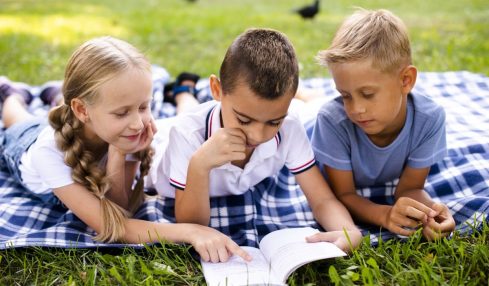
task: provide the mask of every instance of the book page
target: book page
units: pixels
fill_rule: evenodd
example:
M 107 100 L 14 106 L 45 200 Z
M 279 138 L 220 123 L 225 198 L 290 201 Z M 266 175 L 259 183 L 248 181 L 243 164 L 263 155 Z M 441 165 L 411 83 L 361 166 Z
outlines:
M 225 285 L 259 285 L 280 284 L 280 281 L 272 278 L 271 273 L 270 265 L 263 256 L 259 249 L 256 248 L 243 246 L 242 248 L 252 256 L 252 260 L 247 262 L 235 254 L 227 262 L 215 263 L 201 261 L 204 276 L 208 285 L 210 286 Z
M 285 283 L 288 276 L 299 267 L 309 262 L 318 260 L 347 255 L 333 243 L 326 242 L 310 243 L 306 242 L 305 237 L 320 232 L 316 229 L 308 227 L 306 228 L 292 228 L 275 231 L 265 236 L 260 243 L 260 248 L 266 260 L 270 261 L 274 274 L 281 282 Z

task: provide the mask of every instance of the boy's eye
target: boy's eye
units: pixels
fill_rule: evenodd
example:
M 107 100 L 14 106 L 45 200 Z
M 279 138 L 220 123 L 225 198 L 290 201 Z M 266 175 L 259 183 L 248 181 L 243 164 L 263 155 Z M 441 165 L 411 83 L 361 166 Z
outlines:
M 268 122 L 268 125 L 275 127 L 279 126 L 281 122 L 282 121 L 277 121 L 279 122 Z
M 238 121 L 240 125 L 247 125 L 251 123 L 251 121 L 246 121 L 242 120 L 239 118 L 237 118 Z
M 375 95 L 372 93 L 362 93 L 362 96 L 368 99 L 369 98 L 371 98 Z
M 341 94 L 342 99 L 345 100 L 351 99 L 351 96 L 348 94 Z

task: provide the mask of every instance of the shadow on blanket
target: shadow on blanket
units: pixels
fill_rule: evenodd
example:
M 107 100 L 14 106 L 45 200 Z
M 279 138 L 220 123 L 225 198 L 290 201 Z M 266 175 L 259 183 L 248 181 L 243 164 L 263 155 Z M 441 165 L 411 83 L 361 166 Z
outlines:
M 467 72 L 447 72 L 445 73 L 421 73 L 414 91 L 429 95 L 445 108 L 447 116 L 447 138 L 449 153 L 445 159 L 432 167 L 425 187 L 434 199 L 448 205 L 456 221 L 458 231 L 465 233 L 479 227 L 489 212 L 489 114 L 489 77 Z M 229 235 L 240 244 L 254 246 L 264 234 L 276 229 L 308 225 L 316 226 L 306 200 L 289 171 L 284 168 L 276 178 L 268 178 L 244 195 L 211 199 L 211 225 Z M 0 170 L 0 248 L 34 246 L 65 247 L 115 247 L 128 246 L 121 244 L 103 244 L 92 240 L 93 231 L 62 205 L 51 202 L 46 202 L 23 189 L 11 180 L 6 170 Z M 150 197 L 137 213 L 136 218 L 162 222 L 173 222 L 173 200 L 154 197 Z M 152 107 L 154 116 L 161 118 L 173 116 L 175 112 L 174 106 L 162 104 L 162 87 L 169 78 L 164 69 L 155 67 L 154 87 L 155 91 L 155 101 Z M 356 191 L 378 203 L 392 203 L 396 181 L 381 187 L 357 190 Z M 332 98 L 336 93 L 330 79 L 309 79 L 301 82 L 302 88 L 308 88 L 325 95 L 323 101 Z M 376 244 L 380 235 L 384 241 L 397 236 L 376 227 L 361 226 L 365 234 L 370 234 L 371 244 Z M 202 89 L 198 99 L 205 101 L 209 99 L 209 93 L 206 81 L 198 82 Z M 303 116 L 305 124 L 310 133 L 315 117 L 310 113 Z M 32 111 L 43 115 L 43 109 L 33 101 Z M 128 245 L 134 247 L 141 247 L 141 245 Z

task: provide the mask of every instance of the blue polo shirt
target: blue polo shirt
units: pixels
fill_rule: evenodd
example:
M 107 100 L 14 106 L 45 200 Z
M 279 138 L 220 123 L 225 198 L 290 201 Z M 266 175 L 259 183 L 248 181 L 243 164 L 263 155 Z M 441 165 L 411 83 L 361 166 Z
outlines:
M 407 102 L 407 114 L 405 124 L 398 136 L 390 145 L 383 147 L 376 146 L 361 129 L 349 120 L 344 109 L 342 98 L 338 97 L 324 105 L 319 111 L 316 124 L 313 131 L 312 138 L 313 149 L 317 160 L 321 166 L 326 165 L 337 170 L 352 170 L 356 188 L 380 186 L 400 177 L 405 165 L 414 168 L 424 168 L 429 167 L 446 156 L 445 112 L 442 107 L 438 105 L 430 98 L 426 96 L 409 94 Z

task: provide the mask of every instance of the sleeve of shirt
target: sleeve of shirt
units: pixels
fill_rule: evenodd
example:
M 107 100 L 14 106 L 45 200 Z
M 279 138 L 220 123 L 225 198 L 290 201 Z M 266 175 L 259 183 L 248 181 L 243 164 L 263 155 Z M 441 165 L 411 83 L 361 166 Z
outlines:
M 445 113 L 445 112 L 441 106 L 436 113 L 438 116 L 429 121 L 425 121 L 423 126 L 420 127 L 419 132 L 419 138 L 418 142 L 409 155 L 407 165 L 413 168 L 424 168 L 429 167 L 445 157 L 447 152 L 446 143 Z
M 41 146 L 32 153 L 32 163 L 33 167 L 39 175 L 43 182 L 48 188 L 53 189 L 58 188 L 69 185 L 74 183 L 74 182 L 71 176 L 72 168 L 67 165 L 64 161 L 64 157 L 62 152 L 58 150 L 53 146 Z
M 319 112 L 312 134 L 312 147 L 317 160 L 322 165 L 326 165 L 332 168 L 340 170 L 352 170 L 351 161 L 351 149 L 347 131 L 343 129 L 340 125 L 331 119 L 326 114 Z
M 288 136 L 290 136 L 288 142 L 289 146 L 286 161 L 285 163 L 290 172 L 295 175 L 299 174 L 309 169 L 315 165 L 315 161 L 314 154 L 312 150 L 310 142 L 308 138 L 305 130 L 303 126 L 299 120 L 292 120 L 290 125 L 290 129 L 286 131 Z
M 174 187 L 181 190 L 185 189 L 188 167 L 191 158 L 194 153 L 201 145 L 199 138 L 195 138 L 195 135 L 191 134 L 187 134 L 175 128 L 172 128 L 169 133 L 170 138 L 168 147 L 166 151 L 165 158 L 167 164 L 169 183 Z

